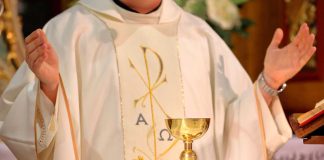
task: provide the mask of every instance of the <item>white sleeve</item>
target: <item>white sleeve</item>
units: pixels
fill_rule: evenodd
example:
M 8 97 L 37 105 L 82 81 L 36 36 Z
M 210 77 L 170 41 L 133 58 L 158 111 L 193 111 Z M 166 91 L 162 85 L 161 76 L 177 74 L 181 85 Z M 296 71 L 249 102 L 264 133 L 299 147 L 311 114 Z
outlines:
M 257 95 L 261 105 L 262 115 L 263 117 L 264 127 L 266 135 L 266 141 L 268 152 L 269 155 L 272 156 L 278 148 L 286 142 L 292 137 L 292 131 L 289 125 L 282 107 L 279 97 L 274 97 L 273 101 L 271 105 L 272 106 L 268 106 L 261 92 L 260 91 L 259 85 L 257 85 Z
M 56 124 L 55 120 L 57 115 L 57 111 L 53 110 L 53 105 L 47 102 L 46 97 L 42 97 L 39 91 L 39 83 L 37 79 L 28 67 L 26 63 L 23 63 L 10 82 L 0 99 L 0 119 L 4 122 L 0 130 L 0 136 L 15 156 L 19 159 L 36 159 L 34 125 L 36 100 L 39 93 L 40 111 L 39 111 L 44 119 L 43 127 L 37 126 L 36 128 L 38 137 L 36 141 L 40 142 L 42 134 L 46 143 L 38 143 L 38 153 L 46 148 L 48 152 L 52 149 L 47 147 L 53 139 L 56 132 L 56 125 L 51 124 Z M 37 116 L 36 119 L 39 120 L 40 116 Z M 44 128 L 42 133 L 40 128 Z
M 259 125 L 257 108 L 256 101 L 256 97 L 254 94 L 254 89 L 251 85 L 247 90 L 242 93 L 237 99 L 230 104 L 226 111 L 225 129 L 226 159 L 231 160 L 255 160 L 262 159 L 262 142 L 261 129 Z M 266 145 L 268 154 L 268 158 L 272 157 L 273 153 L 282 145 L 292 136 L 292 132 L 286 119 L 282 107 L 278 98 L 276 99 L 271 107 L 271 111 L 268 106 L 258 88 L 257 89 L 257 94 L 260 104 L 266 137 Z
M 25 61 L 20 67 L 1 96 L 0 103 L 1 120 L 4 122 L 1 128 L 0 133 L 1 138 L 17 158 L 18 159 L 27 159 L 25 160 L 35 159 L 34 130 L 34 119 L 35 105 L 38 86 L 37 85 L 37 81 L 34 75 L 28 67 Z
M 38 152 L 40 152 L 47 148 L 53 140 L 57 131 L 57 124 L 58 124 L 57 120 L 58 106 L 53 104 L 41 89 L 38 89 L 38 93 L 39 99 L 38 103 L 40 114 L 39 112 L 37 117 L 39 124 L 40 127 L 38 131 L 38 141 Z

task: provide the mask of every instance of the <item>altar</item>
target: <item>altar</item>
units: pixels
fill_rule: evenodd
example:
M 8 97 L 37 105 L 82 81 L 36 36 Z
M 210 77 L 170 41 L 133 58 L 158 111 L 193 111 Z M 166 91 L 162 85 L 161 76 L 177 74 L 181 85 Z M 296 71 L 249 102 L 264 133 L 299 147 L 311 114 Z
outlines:
M 303 140 L 294 136 L 293 138 L 288 141 L 288 143 L 287 143 L 278 150 L 273 158 L 273 160 L 324 160 L 324 145 L 320 144 L 303 144 Z
M 307 144 L 303 144 L 303 140 L 296 137 L 294 137 L 291 139 L 283 146 L 277 151 L 272 160 L 324 160 L 324 145 Z M 0 141 L 0 159 L 3 160 L 16 160 L 16 159 L 2 141 L 1 143 Z

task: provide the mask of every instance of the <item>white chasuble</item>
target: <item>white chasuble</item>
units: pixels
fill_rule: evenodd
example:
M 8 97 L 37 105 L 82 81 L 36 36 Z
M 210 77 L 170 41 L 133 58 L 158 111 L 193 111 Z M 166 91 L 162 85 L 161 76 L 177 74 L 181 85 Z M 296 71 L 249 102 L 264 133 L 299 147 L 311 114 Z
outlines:
M 112 0 L 80 0 L 80 3 L 62 13 L 48 23 L 44 29 L 48 39 L 58 54 L 60 69 L 71 111 L 72 122 L 75 128 L 76 146 L 81 160 L 177 160 L 183 148 L 182 142 L 176 142 L 165 129 L 164 118 L 193 117 L 208 117 L 212 119 L 208 132 L 200 139 L 194 142 L 193 147 L 200 160 L 262 160 L 262 146 L 255 102 L 257 97 L 260 100 L 266 135 L 267 153 L 272 154 L 291 137 L 291 131 L 278 98 L 274 99 L 271 107 L 267 106 L 260 91 L 255 96 L 253 85 L 249 77 L 230 50 L 220 38 L 205 22 L 185 12 L 171 0 L 162 0 L 160 9 L 151 14 L 144 15 L 120 12 Z M 35 160 L 35 153 L 33 125 L 36 96 L 40 91 L 37 85 L 39 81 L 24 62 L 0 99 L 0 120 L 4 120 L 0 135 L 18 159 Z M 43 152 L 51 153 L 53 160 L 71 160 L 75 158 L 64 99 L 60 89 L 55 106 L 44 95 L 40 97 L 41 113 L 46 123 L 38 135 L 45 135 L 46 141 L 40 146 Z M 52 130 L 48 127 L 52 119 L 56 120 L 58 130 Z M 56 144 L 51 148 L 52 141 Z M 39 137 L 36 142 L 41 143 Z
M 173 117 L 174 118 L 184 117 L 183 89 L 182 82 L 177 44 L 177 22 L 156 25 L 130 24 L 121 23 L 113 21 L 109 21 L 108 26 L 111 30 L 115 45 L 120 81 L 122 119 L 124 134 L 124 143 L 125 159 L 134 160 L 132 159 L 140 160 L 144 159 L 165 160 L 176 159 L 180 155 L 182 144 L 172 137 L 166 129 L 165 119 Z

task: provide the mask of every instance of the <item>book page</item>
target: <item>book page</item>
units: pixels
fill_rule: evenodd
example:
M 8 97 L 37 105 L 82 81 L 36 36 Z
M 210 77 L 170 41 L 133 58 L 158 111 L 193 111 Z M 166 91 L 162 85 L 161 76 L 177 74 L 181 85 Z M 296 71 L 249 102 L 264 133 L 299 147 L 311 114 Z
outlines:
M 301 115 L 297 118 L 297 120 L 300 125 L 300 126 L 304 126 L 309 123 L 313 121 L 324 114 L 324 99 L 322 100 L 316 104 L 315 108 Z
M 316 104 L 315 108 L 319 107 L 323 105 L 324 105 L 324 99 L 322 100 Z

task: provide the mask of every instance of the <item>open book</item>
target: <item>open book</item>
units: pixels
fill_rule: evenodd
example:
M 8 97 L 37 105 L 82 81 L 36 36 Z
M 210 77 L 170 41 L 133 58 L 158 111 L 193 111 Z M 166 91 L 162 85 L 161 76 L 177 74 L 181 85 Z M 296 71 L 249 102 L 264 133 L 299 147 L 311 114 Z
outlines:
M 322 116 L 324 116 L 324 98 L 323 100 L 317 103 L 314 109 L 311 110 L 305 113 L 300 115 L 297 119 L 297 120 L 299 124 L 299 126 L 303 127 L 304 126 L 316 119 Z

